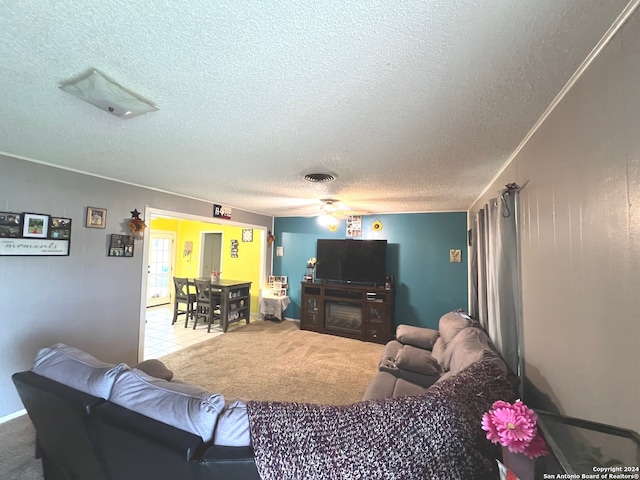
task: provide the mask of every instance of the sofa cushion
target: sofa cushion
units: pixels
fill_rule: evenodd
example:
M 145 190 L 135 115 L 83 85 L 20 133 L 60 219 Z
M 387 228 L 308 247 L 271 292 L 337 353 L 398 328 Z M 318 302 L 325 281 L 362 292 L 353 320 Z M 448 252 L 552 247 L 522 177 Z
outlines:
M 426 375 L 434 375 L 438 376 L 441 372 L 441 368 L 438 362 L 432 355 L 430 351 L 414 347 L 410 345 L 405 345 L 397 354 L 395 360 L 396 366 L 400 369 L 420 373 Z
M 372 379 L 369 383 L 362 400 L 371 400 L 392 397 L 397 379 L 397 377 L 391 373 L 386 371 L 379 371 Z
M 395 363 L 395 359 L 388 359 L 386 363 L 381 363 L 379 369 L 380 372 L 387 372 L 397 378 L 406 380 L 419 386 L 427 388 L 436 382 L 440 376 L 438 373 L 424 374 L 408 370 L 404 370 L 397 367 Z M 392 397 L 394 386 L 390 386 L 383 394 L 375 398 L 386 397 Z
M 139 370 L 130 370 L 123 373 L 117 378 L 112 390 L 109 400 L 123 407 L 185 431 L 198 435 L 206 442 L 212 439 L 219 414 L 224 409 L 225 403 L 223 396 L 211 393 L 204 389 L 184 382 L 174 381 L 170 382 L 150 376 Z
M 445 348 L 462 329 L 473 326 L 473 320 L 466 314 L 463 312 L 453 311 L 441 316 L 439 323 L 439 330 L 440 336 L 443 340 Z
M 167 368 L 165 364 L 159 360 L 155 359 L 150 359 L 139 363 L 133 366 L 132 368 L 141 370 L 148 375 L 157 378 L 163 379 L 168 381 L 172 380 L 173 376 L 173 372 Z
M 440 336 L 436 341 L 433 347 L 432 351 L 432 355 L 438 362 L 442 367 L 443 364 L 443 360 L 445 351 L 445 347 L 444 340 Z
M 473 363 L 480 361 L 489 361 L 494 362 L 505 374 L 507 370 L 506 366 L 495 350 L 487 334 L 482 329 L 475 327 L 470 327 L 461 331 L 450 343 L 445 353 L 445 357 L 444 361 L 449 365 L 449 370 L 452 374 L 456 374 Z
M 246 403 L 238 400 L 229 404 L 220 415 L 214 433 L 214 444 L 222 446 L 250 446 L 250 434 Z
M 427 390 L 430 385 L 424 386 L 410 380 L 402 378 L 398 378 L 394 387 L 392 397 L 395 398 L 406 396 L 420 395 L 427 391 Z
M 425 349 L 431 350 L 434 344 L 439 336 L 439 332 L 436 330 L 402 324 L 396 328 L 396 339 L 403 344 Z
M 38 352 L 31 370 L 35 373 L 75 389 L 104 399 L 108 399 L 116 378 L 123 372 L 130 368 L 124 363 L 118 365 L 102 362 L 91 355 L 81 350 L 61 343 L 43 349 Z
M 415 372 L 404 370 L 397 369 L 396 376 L 400 379 L 402 379 L 424 389 L 425 389 L 436 383 L 440 376 L 439 374 L 430 375 L 426 375 Z

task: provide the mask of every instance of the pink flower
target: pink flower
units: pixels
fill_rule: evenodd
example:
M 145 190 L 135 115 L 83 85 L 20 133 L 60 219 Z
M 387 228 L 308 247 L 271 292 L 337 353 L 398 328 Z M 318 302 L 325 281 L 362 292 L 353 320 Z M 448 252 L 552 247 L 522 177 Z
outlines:
M 482 418 L 482 429 L 488 432 L 485 437 L 494 443 L 499 443 L 500 439 L 493 417 L 491 413 L 485 413 Z
M 483 415 L 481 428 L 487 432 L 486 437 L 492 442 L 506 447 L 514 453 L 523 453 L 532 458 L 548 453 L 545 442 L 537 431 L 537 414 L 518 399 L 513 405 L 503 401 L 497 401 L 492 405 L 492 409 Z
M 549 454 L 549 450 L 545 441 L 539 433 L 532 440 L 524 453 L 530 458 L 537 458 Z

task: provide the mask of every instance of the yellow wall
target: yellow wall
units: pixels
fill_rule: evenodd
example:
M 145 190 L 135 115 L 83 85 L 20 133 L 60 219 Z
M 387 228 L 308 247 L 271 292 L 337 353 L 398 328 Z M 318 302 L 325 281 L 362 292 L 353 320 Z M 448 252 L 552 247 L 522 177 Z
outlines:
M 221 255 L 222 263 L 221 267 L 223 279 L 239 280 L 252 282 L 251 293 L 251 313 L 258 313 L 259 290 L 262 283 L 260 273 L 261 251 L 263 247 L 262 236 L 260 230 L 254 230 L 254 242 L 242 242 L 242 233 L 243 227 L 179 219 L 158 218 L 151 220 L 150 229 L 176 232 L 176 255 L 175 276 L 190 278 L 195 278 L 199 276 L 199 266 L 201 255 L 201 232 L 222 232 L 222 251 Z M 238 258 L 231 258 L 231 240 L 238 240 Z M 193 242 L 193 249 L 191 255 L 183 256 L 184 246 L 187 241 Z

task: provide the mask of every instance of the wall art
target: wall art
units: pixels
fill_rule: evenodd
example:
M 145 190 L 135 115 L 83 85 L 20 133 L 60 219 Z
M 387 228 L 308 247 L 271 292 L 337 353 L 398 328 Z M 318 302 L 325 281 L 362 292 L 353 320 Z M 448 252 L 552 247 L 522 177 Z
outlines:
M 41 214 L 22 212 L 0 212 L 0 255 L 5 256 L 68 256 L 70 249 L 71 227 L 71 218 L 53 216 Z
M 108 209 L 92 207 L 87 207 L 86 218 L 86 228 L 97 228 L 102 229 L 106 228 L 107 210 Z

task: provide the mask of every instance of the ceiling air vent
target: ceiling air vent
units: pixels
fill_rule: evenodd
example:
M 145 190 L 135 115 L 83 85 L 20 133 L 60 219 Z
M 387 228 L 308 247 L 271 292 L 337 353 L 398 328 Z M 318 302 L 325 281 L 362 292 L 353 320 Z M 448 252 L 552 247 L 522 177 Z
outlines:
M 304 176 L 305 180 L 316 183 L 321 182 L 330 182 L 336 179 L 333 175 L 332 175 L 324 173 L 311 173 Z

